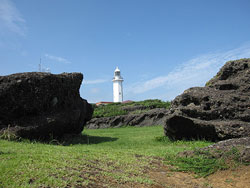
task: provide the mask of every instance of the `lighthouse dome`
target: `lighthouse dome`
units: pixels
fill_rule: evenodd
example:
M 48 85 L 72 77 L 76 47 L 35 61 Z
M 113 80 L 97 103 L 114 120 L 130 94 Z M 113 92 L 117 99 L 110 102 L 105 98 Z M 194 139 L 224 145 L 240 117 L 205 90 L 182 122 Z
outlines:
M 115 72 L 120 72 L 120 69 L 117 67 L 116 66 Z
M 117 66 L 114 72 L 114 76 L 113 80 L 121 80 L 124 78 L 121 77 L 121 73 L 119 68 Z

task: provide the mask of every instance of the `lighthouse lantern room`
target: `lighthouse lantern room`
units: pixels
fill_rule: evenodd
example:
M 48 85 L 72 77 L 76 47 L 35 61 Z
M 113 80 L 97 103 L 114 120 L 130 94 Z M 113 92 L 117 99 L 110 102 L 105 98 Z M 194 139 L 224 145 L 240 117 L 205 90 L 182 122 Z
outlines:
M 121 76 L 121 74 L 119 68 L 117 67 L 114 72 L 114 77 L 112 81 L 113 81 L 113 102 L 123 102 L 123 89 L 122 85 L 123 79 Z

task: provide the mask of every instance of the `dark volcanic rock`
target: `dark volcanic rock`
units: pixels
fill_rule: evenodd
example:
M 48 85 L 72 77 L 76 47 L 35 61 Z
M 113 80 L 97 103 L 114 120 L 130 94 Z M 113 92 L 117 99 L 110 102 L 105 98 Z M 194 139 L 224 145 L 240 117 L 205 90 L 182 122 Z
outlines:
M 20 137 L 29 138 L 35 138 L 44 139 L 54 137 L 60 137 L 64 134 L 76 134 L 81 132 L 86 121 L 90 120 L 93 112 L 91 105 L 87 103 L 87 101 L 81 98 L 79 94 L 79 90 L 83 77 L 82 73 L 66 73 L 55 75 L 56 74 L 31 72 L 29 73 L 21 73 L 4 76 L 0 76 L 0 134 L 8 131 Z
M 176 97 L 172 103 L 171 114 L 168 116 L 164 130 L 166 135 L 173 139 L 195 139 L 204 138 L 210 140 L 222 140 L 250 136 L 250 59 L 240 59 L 242 60 L 231 61 L 226 63 L 217 74 L 216 76 L 207 83 L 205 87 L 197 87 L 188 89 L 182 94 Z
M 91 129 L 104 128 L 114 127 L 129 126 L 147 126 L 160 125 L 164 125 L 164 124 L 166 120 L 166 115 L 168 112 L 168 110 L 160 108 L 155 108 L 157 109 L 150 110 L 144 113 L 136 114 L 131 114 L 118 116 L 110 117 L 93 118 L 88 122 L 87 123 L 86 127 Z
M 245 137 L 243 138 L 238 138 L 230 139 L 223 141 L 221 141 L 217 143 L 204 148 L 199 149 L 195 151 L 185 151 L 178 154 L 179 156 L 183 157 L 183 156 L 187 157 L 187 156 L 191 157 L 197 154 L 201 155 L 205 155 L 212 158 L 221 158 L 221 157 L 225 158 L 232 157 L 237 160 L 244 162 L 250 162 L 250 137 Z

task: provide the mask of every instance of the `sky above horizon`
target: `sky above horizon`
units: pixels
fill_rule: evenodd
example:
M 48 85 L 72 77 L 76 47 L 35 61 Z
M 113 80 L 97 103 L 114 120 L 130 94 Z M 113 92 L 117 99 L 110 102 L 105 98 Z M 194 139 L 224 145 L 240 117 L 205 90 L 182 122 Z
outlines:
M 85 76 L 80 91 L 81 96 L 90 102 L 113 101 L 112 90 L 112 78 L 116 67 L 118 66 L 124 79 L 123 85 L 124 95 L 124 100 L 133 100 L 138 101 L 148 99 L 172 100 L 186 89 L 197 86 L 202 86 L 217 73 L 220 68 L 227 61 L 242 58 L 250 58 L 250 0 L 211 0 L 207 1 L 197 0 L 73 0 L 21 0 L 0 0 L 0 75 L 6 75 L 19 72 L 28 72 L 37 71 L 41 59 L 43 69 L 47 69 L 56 74 L 64 72 L 81 72 Z

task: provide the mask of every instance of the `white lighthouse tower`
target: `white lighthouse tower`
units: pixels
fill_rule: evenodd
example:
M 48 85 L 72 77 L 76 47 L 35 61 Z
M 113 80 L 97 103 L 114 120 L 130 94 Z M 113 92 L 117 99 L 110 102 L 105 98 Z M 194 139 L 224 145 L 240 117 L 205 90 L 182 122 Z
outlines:
M 115 68 L 114 77 L 112 81 L 113 81 L 113 102 L 123 102 L 123 89 L 122 85 L 123 79 L 121 76 L 119 68 L 117 66 L 116 70 Z

